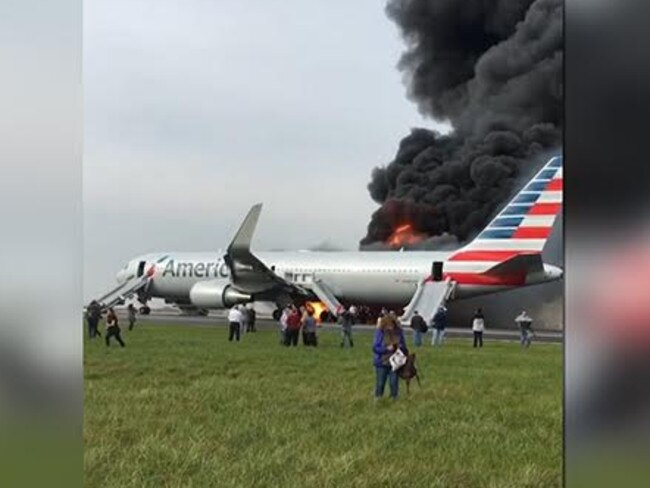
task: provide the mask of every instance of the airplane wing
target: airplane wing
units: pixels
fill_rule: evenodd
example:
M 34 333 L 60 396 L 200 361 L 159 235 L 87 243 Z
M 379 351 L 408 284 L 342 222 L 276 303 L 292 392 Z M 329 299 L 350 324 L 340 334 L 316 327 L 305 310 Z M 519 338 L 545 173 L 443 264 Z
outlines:
M 304 290 L 279 277 L 253 254 L 250 249 L 253 234 L 261 212 L 262 204 L 260 203 L 253 206 L 247 215 L 227 250 L 224 260 L 230 271 L 230 278 L 233 285 L 240 291 L 251 294 L 266 292 L 273 290 L 291 293 L 305 294 Z

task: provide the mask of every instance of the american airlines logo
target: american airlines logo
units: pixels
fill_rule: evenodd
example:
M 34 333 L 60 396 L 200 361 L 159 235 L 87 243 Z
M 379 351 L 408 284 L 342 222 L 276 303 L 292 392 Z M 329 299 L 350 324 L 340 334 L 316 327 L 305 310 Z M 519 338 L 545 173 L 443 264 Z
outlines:
M 215 262 L 188 262 L 178 261 L 171 259 L 166 264 L 162 273 L 162 277 L 170 276 L 175 278 L 179 277 L 202 278 L 208 278 L 212 277 L 217 278 L 221 277 L 225 278 L 229 276 L 229 270 L 225 262 L 221 259 Z

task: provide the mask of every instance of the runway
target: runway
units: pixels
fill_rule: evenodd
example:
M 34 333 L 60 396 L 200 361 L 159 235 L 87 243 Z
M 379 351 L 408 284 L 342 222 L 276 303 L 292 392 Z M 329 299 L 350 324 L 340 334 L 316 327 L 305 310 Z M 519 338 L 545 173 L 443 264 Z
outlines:
M 184 315 L 172 312 L 152 310 L 151 315 L 137 315 L 137 322 L 162 326 L 169 325 L 185 325 L 205 328 L 226 327 L 225 315 L 196 316 Z M 519 331 L 514 329 L 486 329 L 484 333 L 484 340 L 490 340 L 519 341 Z M 535 331 L 535 342 L 562 343 L 564 335 L 561 331 Z M 446 331 L 446 337 L 453 338 L 472 338 L 472 331 L 468 328 L 448 327 Z M 259 329 L 278 329 L 278 323 L 270 318 L 258 318 L 255 325 Z M 375 330 L 375 325 L 353 325 L 353 331 L 369 333 Z M 320 328 L 328 330 L 340 328 L 335 324 L 324 324 Z M 123 310 L 116 310 L 123 324 L 126 320 Z M 407 327 L 404 332 L 411 334 L 412 330 Z

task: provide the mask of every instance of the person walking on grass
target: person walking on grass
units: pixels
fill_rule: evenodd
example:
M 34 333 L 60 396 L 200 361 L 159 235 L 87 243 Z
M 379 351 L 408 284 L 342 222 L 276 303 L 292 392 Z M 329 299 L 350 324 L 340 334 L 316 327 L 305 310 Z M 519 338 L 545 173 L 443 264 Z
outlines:
M 310 346 L 317 347 L 317 338 L 316 333 L 317 323 L 314 317 L 314 310 L 308 307 L 305 314 L 303 318 L 302 325 L 304 340 L 306 346 Z
M 306 319 L 308 315 L 307 307 L 305 305 L 301 305 L 299 309 L 300 318 L 301 324 L 302 338 L 302 342 L 304 346 L 308 346 L 308 338 L 306 329 L 304 328 L 304 324 Z
M 350 305 L 348 311 L 350 315 L 351 320 L 351 324 L 354 325 L 358 323 L 358 308 L 354 305 Z
M 287 339 L 285 343 L 286 346 L 297 346 L 300 332 L 301 324 L 301 318 L 300 314 L 298 310 L 295 306 L 291 306 L 291 311 L 287 318 L 287 329 L 286 331 Z
M 434 316 L 432 321 L 433 323 L 432 340 L 431 342 L 432 346 L 442 346 L 447 325 L 447 308 L 442 304 Z
M 291 312 L 290 306 L 286 305 L 283 310 L 280 319 L 280 344 L 285 346 L 288 339 L 287 332 L 287 324 L 288 318 Z
M 92 339 L 97 336 L 101 337 L 101 333 L 99 332 L 98 327 L 101 316 L 101 308 L 99 304 L 96 300 L 92 300 L 88 306 L 86 312 L 86 316 L 88 327 L 89 338 Z
M 338 318 L 338 322 L 341 326 L 341 340 L 340 347 L 342 348 L 347 346 L 351 348 L 354 346 L 352 336 L 352 331 L 353 317 L 349 310 L 342 308 L 341 312 Z
M 416 309 L 411 320 L 410 326 L 413 331 L 414 346 L 419 348 L 422 344 L 422 336 L 427 330 L 427 326 L 425 321 Z
M 247 332 L 248 328 L 248 313 L 246 308 L 244 305 L 240 305 L 239 304 L 238 309 L 240 312 L 241 316 L 240 329 L 240 334 L 243 336 Z
M 250 304 L 247 310 L 248 314 L 248 323 L 249 331 L 252 332 L 256 332 L 255 324 L 256 318 L 256 312 L 253 304 Z
M 386 383 L 388 380 L 390 391 L 390 395 L 393 400 L 398 399 L 399 389 L 399 378 L 397 372 L 393 370 L 390 364 L 390 358 L 398 348 L 406 355 L 408 355 L 406 344 L 403 331 L 399 325 L 398 321 L 393 319 L 390 314 L 385 314 L 379 319 L 373 342 L 373 364 L 375 368 L 376 376 L 376 382 L 374 395 L 376 401 L 383 396 Z
M 483 348 L 483 333 L 485 329 L 485 322 L 483 313 L 481 308 L 478 308 L 475 313 L 472 322 L 472 327 L 474 339 L 473 346 L 474 348 L 478 347 Z
M 231 342 L 235 339 L 240 342 L 240 331 L 242 320 L 242 315 L 238 305 L 234 305 L 230 310 L 228 314 L 229 330 L 229 336 L 228 340 Z
M 532 319 L 525 310 L 521 310 L 523 311 L 515 318 L 515 321 L 519 327 L 521 335 L 520 340 L 521 346 L 527 348 L 531 345 L 532 339 L 534 335 L 532 329 Z
M 133 330 L 136 320 L 136 310 L 133 304 L 131 303 L 130 303 L 127 308 L 127 314 L 129 323 L 128 328 L 129 331 Z
M 123 341 L 121 337 L 120 330 L 118 323 L 118 319 L 115 313 L 113 307 L 109 308 L 109 309 L 106 321 L 107 324 L 106 329 L 106 335 L 105 340 L 106 346 L 110 346 L 110 338 L 114 337 L 121 347 L 125 347 L 125 343 Z

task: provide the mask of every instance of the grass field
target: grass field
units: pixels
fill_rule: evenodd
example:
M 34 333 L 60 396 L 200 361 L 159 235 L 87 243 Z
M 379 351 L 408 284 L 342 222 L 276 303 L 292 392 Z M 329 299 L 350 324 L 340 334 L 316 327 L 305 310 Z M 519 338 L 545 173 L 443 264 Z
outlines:
M 419 348 L 418 355 L 423 377 L 422 389 L 413 384 L 408 398 L 402 384 L 400 400 L 373 402 L 374 372 L 371 361 L 371 333 L 357 333 L 354 349 L 340 350 L 335 332 L 322 332 L 318 349 L 279 347 L 276 333 L 268 330 L 245 335 L 241 343 L 227 343 L 225 328 L 144 325 L 131 332 L 122 330 L 127 348 L 106 348 L 101 340 L 85 342 L 85 487 L 483 487 L 538 487 L 561 486 L 562 460 L 562 348 L 556 344 L 535 344 L 528 350 L 521 350 L 517 343 L 487 342 L 482 350 L 474 350 L 468 340 L 450 340 L 443 349 Z

